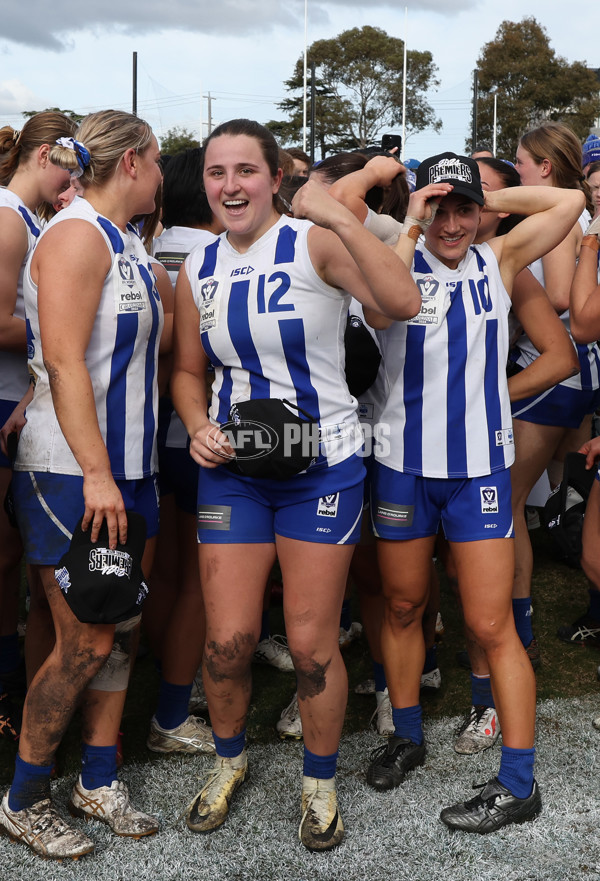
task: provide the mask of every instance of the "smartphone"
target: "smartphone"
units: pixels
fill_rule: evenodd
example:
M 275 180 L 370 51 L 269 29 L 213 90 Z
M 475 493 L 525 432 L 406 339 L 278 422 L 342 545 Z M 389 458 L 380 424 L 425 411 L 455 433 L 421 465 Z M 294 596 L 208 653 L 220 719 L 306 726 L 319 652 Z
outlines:
M 402 145 L 402 136 L 393 134 L 383 134 L 381 141 L 381 147 L 383 151 L 388 151 L 388 152 L 394 148 L 397 148 L 397 154 L 398 158 L 401 151 Z

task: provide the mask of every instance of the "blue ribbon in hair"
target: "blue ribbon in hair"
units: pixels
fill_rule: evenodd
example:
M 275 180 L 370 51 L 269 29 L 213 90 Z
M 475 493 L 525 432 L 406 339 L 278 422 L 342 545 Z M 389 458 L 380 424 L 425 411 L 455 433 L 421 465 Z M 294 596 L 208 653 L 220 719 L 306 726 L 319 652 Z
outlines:
M 83 144 L 72 137 L 67 138 L 61 137 L 56 142 L 57 144 L 72 150 L 74 151 L 80 168 L 82 172 L 90 165 L 90 154 Z

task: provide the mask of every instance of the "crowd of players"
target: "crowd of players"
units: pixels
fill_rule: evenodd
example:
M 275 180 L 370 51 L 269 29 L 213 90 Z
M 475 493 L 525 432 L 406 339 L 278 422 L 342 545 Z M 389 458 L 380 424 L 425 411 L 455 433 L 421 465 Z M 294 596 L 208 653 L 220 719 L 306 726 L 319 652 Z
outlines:
M 414 173 L 384 151 L 343 153 L 314 164 L 299 150 L 282 151 L 269 131 L 251 120 L 233 120 L 214 129 L 204 146 L 163 161 L 153 132 L 141 119 L 119 111 L 101 111 L 75 124 L 59 112 L 38 113 L 20 130 L 0 128 L 0 400 L 2 428 L 1 492 L 6 499 L 0 529 L 0 731 L 19 742 L 13 781 L 0 806 L 0 829 L 44 857 L 76 859 L 94 849 L 93 841 L 58 812 L 49 793 L 55 754 L 77 706 L 82 706 L 82 766 L 68 803 L 72 815 L 106 822 L 117 835 L 139 838 L 159 831 L 157 819 L 135 808 L 118 773 L 120 723 L 142 624 L 162 680 L 147 740 L 150 751 L 215 754 L 211 775 L 186 812 L 192 832 L 212 832 L 226 820 L 232 798 L 247 776 L 246 724 L 254 659 L 296 672 L 297 691 L 277 726 L 280 736 L 304 739 L 299 838 L 310 851 L 330 850 L 345 836 L 334 780 L 349 684 L 339 646 L 359 632 L 349 613 L 349 583 L 355 584 L 373 665 L 376 728 L 387 739 L 366 761 L 366 784 L 381 791 L 396 787 L 426 758 L 420 688 L 440 686 L 434 646 L 439 594 L 433 556 L 441 558 L 463 609 L 473 700 L 454 749 L 468 755 L 493 745 L 502 730 L 500 769 L 475 798 L 444 808 L 439 817 L 449 828 L 484 833 L 537 817 L 543 802 L 534 774 L 535 674 L 540 655 L 531 627 L 532 553 L 526 523 L 526 498 L 542 474 L 558 485 L 566 452 L 582 449 L 591 470 L 600 453 L 590 422 L 600 403 L 600 310 L 598 288 L 600 142 L 592 137 L 582 146 L 568 127 L 551 122 L 523 135 L 514 165 L 489 155 L 444 153 L 423 160 Z M 600 488 L 594 480 L 585 524 L 583 566 L 592 583 L 589 612 L 562 635 L 573 642 L 595 639 L 600 630 L 600 560 L 596 559 Z M 16 628 L 22 558 L 26 562 L 29 605 L 25 644 L 26 695 L 21 723 L 8 692 L 18 690 L 20 655 Z M 269 626 L 270 575 L 276 561 L 281 573 L 286 640 L 271 636 Z M 207 708 L 210 725 L 196 713 Z

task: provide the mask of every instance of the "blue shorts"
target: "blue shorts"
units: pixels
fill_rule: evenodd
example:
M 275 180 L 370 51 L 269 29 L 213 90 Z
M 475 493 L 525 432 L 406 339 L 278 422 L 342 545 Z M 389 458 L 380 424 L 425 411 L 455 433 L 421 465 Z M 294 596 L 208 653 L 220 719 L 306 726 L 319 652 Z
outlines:
M 400 473 L 376 461 L 373 474 L 371 512 L 372 529 L 377 537 L 392 540 L 408 540 L 436 535 L 441 522 L 448 541 L 461 542 L 513 537 L 510 473 L 508 469 L 483 477 L 448 479 L 428 478 Z
M 582 390 L 569 388 L 561 385 L 557 385 L 546 391 L 532 397 L 513 402 L 511 408 L 513 417 L 531 423 L 558 427 L 573 428 L 579 428 L 585 416 L 590 414 L 600 407 L 600 389 L 592 390 Z
M 199 465 L 190 457 L 189 448 L 159 447 L 159 471 L 158 480 L 161 497 L 174 493 L 176 506 L 181 510 L 192 515 L 196 515 L 197 492 Z
M 25 550 L 26 563 L 47 566 L 56 565 L 64 553 L 68 550 L 73 530 L 84 511 L 83 488 L 83 477 L 42 472 L 30 472 L 14 471 L 13 476 L 13 492 L 17 519 Z M 159 511 L 156 479 L 151 477 L 138 480 L 116 480 L 127 510 L 133 510 L 145 516 L 147 527 L 147 539 L 158 533 Z
M 198 487 L 198 542 L 207 544 L 273 543 L 276 535 L 311 542 L 331 544 L 355 544 L 359 540 L 363 498 L 364 465 L 360 456 L 354 455 L 338 464 L 331 466 L 318 466 L 284 481 L 243 477 L 235 474 L 223 466 L 213 469 L 200 468 Z
M 2 428 L 14 410 L 18 403 L 18 402 L 0 399 L 0 428 Z M 12 463 L 8 457 L 0 449 L 0 467 L 12 469 Z

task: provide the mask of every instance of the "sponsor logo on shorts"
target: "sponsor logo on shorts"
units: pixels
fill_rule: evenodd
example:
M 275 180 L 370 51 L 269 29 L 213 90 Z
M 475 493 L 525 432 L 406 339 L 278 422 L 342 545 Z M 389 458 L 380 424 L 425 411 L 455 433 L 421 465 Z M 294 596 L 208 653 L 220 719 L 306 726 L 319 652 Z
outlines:
M 358 414 L 359 420 L 366 419 L 373 419 L 374 415 L 374 404 L 365 402 L 359 402 L 358 409 Z
M 317 511 L 317 516 L 333 517 L 337 516 L 339 500 L 339 492 L 321 497 L 318 502 Z
M 513 428 L 503 429 L 495 431 L 495 442 L 497 446 L 513 445 L 514 441 Z
M 481 503 L 481 512 L 484 514 L 495 514 L 499 513 L 499 504 L 498 500 L 497 487 L 488 487 L 480 487 Z
M 229 531 L 231 520 L 231 506 L 215 505 L 205 505 L 198 508 L 197 517 L 197 521 L 198 529 L 207 529 Z
M 375 513 L 375 520 L 376 524 L 394 527 L 407 527 L 412 526 L 414 515 L 414 505 L 402 505 L 386 502 L 378 501 Z
M 316 531 L 317 532 L 328 534 L 332 532 L 331 528 L 325 527 L 318 527 L 317 526 Z

